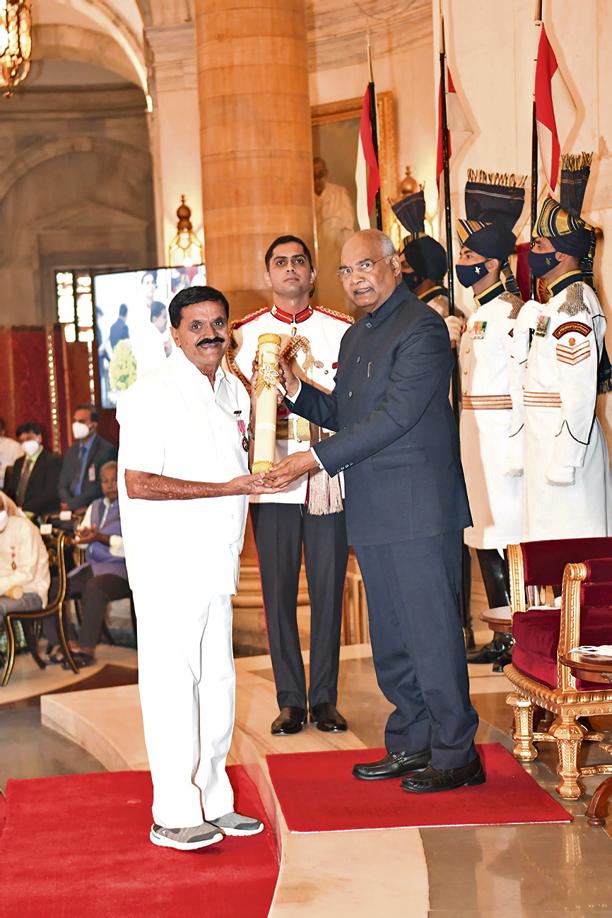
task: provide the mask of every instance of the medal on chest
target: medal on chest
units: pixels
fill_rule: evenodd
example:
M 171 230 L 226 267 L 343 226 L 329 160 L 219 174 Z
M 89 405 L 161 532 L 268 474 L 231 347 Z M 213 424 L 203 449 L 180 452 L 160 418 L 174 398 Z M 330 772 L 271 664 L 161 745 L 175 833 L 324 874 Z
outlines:
M 13 571 L 17 570 L 16 557 L 16 549 L 15 545 L 10 547 L 11 557 L 11 568 Z
M 550 322 L 550 316 L 540 315 L 537 320 L 536 324 L 535 335 L 539 337 L 545 337 L 547 333 Z
M 473 327 L 472 325 L 471 335 L 474 340 L 480 340 L 484 338 L 487 326 L 487 321 L 487 320 L 474 322 Z
M 238 432 L 241 437 L 241 445 L 244 451 L 248 453 L 249 447 L 249 442 L 247 434 L 246 426 L 244 421 L 241 417 L 242 412 L 238 410 L 233 413 L 236 417 Z

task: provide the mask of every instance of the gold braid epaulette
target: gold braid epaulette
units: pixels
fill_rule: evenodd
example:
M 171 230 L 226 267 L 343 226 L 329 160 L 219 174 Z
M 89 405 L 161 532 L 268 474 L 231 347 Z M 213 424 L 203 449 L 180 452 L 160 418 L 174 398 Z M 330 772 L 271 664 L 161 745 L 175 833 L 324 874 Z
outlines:
M 518 316 L 523 305 L 523 301 L 517 296 L 511 292 L 506 291 L 500 295 L 500 299 L 511 304 L 511 310 L 507 317 L 510 319 L 516 319 Z
M 244 375 L 237 364 L 235 355 L 237 347 L 237 343 L 233 332 L 242 325 L 245 320 L 234 320 L 229 327 L 229 342 L 226 354 L 226 358 L 227 364 L 232 374 L 236 376 L 242 383 L 245 387 L 248 393 L 251 394 L 251 388 L 250 381 Z M 257 314 L 263 313 L 264 310 L 259 310 Z
M 565 291 L 566 295 L 564 303 L 559 307 L 558 311 L 567 315 L 573 317 L 583 311 L 589 312 L 588 306 L 584 299 L 584 295 L 583 282 L 579 281 L 570 285 Z
M 320 312 L 324 314 L 341 320 L 349 324 L 354 324 L 354 318 L 350 315 L 346 313 L 330 309 L 326 307 L 319 306 L 315 306 L 312 310 Z

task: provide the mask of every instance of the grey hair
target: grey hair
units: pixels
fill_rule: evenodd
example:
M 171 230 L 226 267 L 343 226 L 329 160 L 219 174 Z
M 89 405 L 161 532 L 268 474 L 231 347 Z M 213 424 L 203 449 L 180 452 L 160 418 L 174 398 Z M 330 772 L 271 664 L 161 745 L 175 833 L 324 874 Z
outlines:
M 393 242 L 390 237 L 383 233 L 380 233 L 380 239 L 381 253 L 383 257 L 388 257 L 397 254 L 395 246 Z
M 100 467 L 100 474 L 106 469 L 112 468 L 116 470 L 118 469 L 118 462 L 115 460 L 109 460 Z

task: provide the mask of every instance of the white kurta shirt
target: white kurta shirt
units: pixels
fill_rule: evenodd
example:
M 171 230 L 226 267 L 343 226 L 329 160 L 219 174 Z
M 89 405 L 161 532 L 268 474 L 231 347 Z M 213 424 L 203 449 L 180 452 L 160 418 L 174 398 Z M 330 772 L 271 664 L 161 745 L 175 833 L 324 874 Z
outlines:
M 4 530 L 0 532 L 0 596 L 5 595 L 12 587 L 21 587 L 24 593 L 35 593 L 40 596 L 42 608 L 46 605 L 50 583 L 50 576 L 47 551 L 38 529 L 25 516 L 9 516 Z
M 236 366 L 248 381 L 252 374 L 252 367 L 257 351 L 259 334 L 277 333 L 281 338 L 281 351 L 295 335 L 307 338 L 310 352 L 299 351 L 292 365 L 297 375 L 323 391 L 329 392 L 334 388 L 340 342 L 353 321 L 349 316 L 339 315 L 315 307 L 307 319 L 292 325 L 276 317 L 271 309 L 264 309 L 234 324 L 232 330 L 235 346 L 233 350 Z M 288 426 L 291 439 L 276 439 L 276 462 L 295 452 L 309 449 L 311 445 L 309 423 L 293 414 L 289 414 Z M 255 495 L 250 498 L 253 503 L 282 503 L 303 504 L 306 499 L 308 475 L 304 475 L 284 490 L 272 495 Z
M 552 295 L 546 305 L 529 300 L 522 310 L 514 337 L 514 352 L 523 369 L 525 441 L 525 540 L 595 537 L 612 535 L 610 512 L 611 493 L 609 460 L 606 441 L 595 415 L 597 392 L 597 372 L 606 329 L 606 321 L 595 292 L 575 272 L 557 280 L 550 288 Z
M 12 466 L 16 460 L 23 454 L 23 450 L 21 444 L 14 440 L 8 437 L 0 436 L 0 489 L 3 488 L 6 469 Z
M 511 457 L 523 435 L 513 419 L 511 391 L 516 382 L 511 356 L 512 334 L 521 301 L 505 292 L 500 282 L 476 298 L 476 306 L 469 318 L 460 345 L 460 374 L 462 407 L 460 423 L 461 454 L 474 526 L 465 531 L 465 543 L 473 547 L 483 549 L 495 548 L 502 549 L 511 543 L 520 542 L 522 537 L 522 478 L 511 473 L 515 464 Z
M 139 380 L 121 396 L 118 409 L 120 427 L 119 468 L 119 495 L 125 556 L 130 583 L 135 592 L 146 592 L 156 597 L 235 594 L 248 504 L 246 495 L 188 500 L 147 500 L 128 498 L 125 485 L 125 470 L 129 469 L 200 482 L 224 482 L 248 472 L 248 457 L 243 447 L 239 421 L 248 426 L 250 405 L 248 394 L 238 379 L 218 369 L 213 389 L 209 381 L 184 355 L 179 348 L 158 369 Z

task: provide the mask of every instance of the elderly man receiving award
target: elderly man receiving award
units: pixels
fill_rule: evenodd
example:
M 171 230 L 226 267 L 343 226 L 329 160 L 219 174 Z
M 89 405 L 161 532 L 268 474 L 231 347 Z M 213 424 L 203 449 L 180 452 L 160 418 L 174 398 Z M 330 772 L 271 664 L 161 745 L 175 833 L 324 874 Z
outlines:
M 403 776 L 402 789 L 414 793 L 428 793 L 483 783 L 486 778 L 473 742 L 478 720 L 469 698 L 466 659 L 458 609 L 461 563 L 461 530 L 471 522 L 458 448 L 457 432 L 448 397 L 452 360 L 449 335 L 443 319 L 402 285 L 400 261 L 389 238 L 375 229 L 357 233 L 344 244 L 339 272 L 346 293 L 362 312 L 362 318 L 344 334 L 340 348 L 335 389 L 329 395 L 296 378 L 285 363 L 285 387 L 293 411 L 339 433 L 305 451 L 292 454 L 270 470 L 265 479 L 279 488 L 319 463 L 332 476 L 345 469 L 347 531 L 349 541 L 355 548 L 366 589 L 373 657 L 378 683 L 395 708 L 386 724 L 386 755 L 381 761 L 354 765 L 353 775 L 366 781 Z
M 178 292 L 168 307 L 176 349 L 162 365 L 140 379 L 123 395 L 118 414 L 121 427 L 119 458 L 120 501 L 126 562 L 138 620 L 139 685 L 147 750 L 154 788 L 152 843 L 185 851 L 200 848 L 222 840 L 225 835 L 252 835 L 264 829 L 261 821 L 234 812 L 233 793 L 225 768 L 233 728 L 235 679 L 232 649 L 232 596 L 235 592 L 247 510 L 247 495 L 264 491 L 261 475 L 248 475 L 249 396 L 237 378 L 223 372 L 220 365 L 228 344 L 228 303 L 224 295 L 210 286 L 194 286 Z

